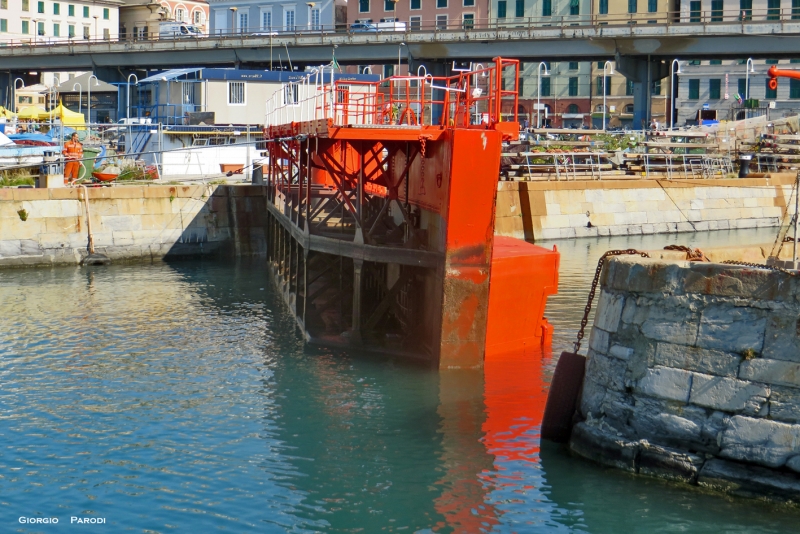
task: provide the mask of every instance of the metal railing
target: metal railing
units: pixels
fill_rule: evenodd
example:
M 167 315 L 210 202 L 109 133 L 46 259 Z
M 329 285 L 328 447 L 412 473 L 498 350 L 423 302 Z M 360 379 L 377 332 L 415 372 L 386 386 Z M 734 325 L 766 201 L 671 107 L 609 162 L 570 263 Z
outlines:
M 265 128 L 297 122 L 317 120 L 330 120 L 335 126 L 430 126 L 435 125 L 465 127 L 472 125 L 495 125 L 511 112 L 511 120 L 515 122 L 518 106 L 517 81 L 519 77 L 519 61 L 497 58 L 490 66 L 448 77 L 437 77 L 421 72 L 416 76 L 393 76 L 377 82 L 351 81 L 337 81 L 334 65 L 318 67 L 298 81 L 287 83 L 267 101 Z M 506 87 L 504 80 L 510 80 Z
M 360 23 L 285 27 L 281 26 L 218 30 L 201 36 L 175 34 L 175 38 L 154 33 L 142 35 L 131 33 L 86 38 L 80 37 L 29 36 L 0 40 L 0 48 L 17 46 L 54 48 L 99 43 L 169 42 L 175 45 L 208 40 L 222 41 L 247 39 L 276 41 L 281 44 L 307 38 L 319 42 L 339 36 L 376 35 L 408 36 L 418 33 L 505 31 L 514 32 L 522 30 L 572 30 L 590 27 L 598 31 L 614 28 L 628 28 L 632 35 L 655 33 L 659 27 L 685 27 L 689 35 L 699 27 L 710 29 L 717 27 L 733 32 L 738 25 L 738 33 L 750 33 L 754 27 L 762 27 L 765 33 L 782 33 L 789 28 L 792 33 L 800 33 L 800 8 L 766 8 L 713 10 L 708 9 L 650 13 L 627 13 L 490 18 L 449 18 L 442 16 L 429 20 L 416 19 L 388 24 L 382 23 L 367 25 Z M 775 24 L 781 27 L 777 32 Z

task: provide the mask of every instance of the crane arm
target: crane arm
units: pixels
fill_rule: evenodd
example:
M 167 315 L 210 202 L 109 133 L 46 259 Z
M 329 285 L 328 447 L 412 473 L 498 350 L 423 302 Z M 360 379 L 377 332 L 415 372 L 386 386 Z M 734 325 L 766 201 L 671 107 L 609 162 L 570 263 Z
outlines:
M 768 74 L 770 78 L 769 83 L 769 88 L 772 90 L 776 90 L 778 86 L 777 78 L 780 77 L 791 78 L 796 79 L 800 79 L 800 71 L 779 69 L 773 64 L 768 70 Z

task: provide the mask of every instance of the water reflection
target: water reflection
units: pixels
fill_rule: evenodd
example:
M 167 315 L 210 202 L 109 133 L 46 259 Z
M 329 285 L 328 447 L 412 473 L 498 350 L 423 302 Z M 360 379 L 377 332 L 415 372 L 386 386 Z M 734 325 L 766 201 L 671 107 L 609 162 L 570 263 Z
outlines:
M 354 532 L 499 532 L 705 530 L 712 529 L 773 532 L 794 528 L 796 514 L 607 471 L 566 456 L 562 450 L 539 450 L 539 430 L 547 387 L 556 357 L 549 353 L 513 356 L 488 362 L 484 371 L 434 372 L 399 360 L 305 348 L 261 264 L 186 264 L 118 267 L 92 270 L 68 269 L 0 272 L 0 441 L 0 532 L 15 528 L 21 514 L 66 517 L 81 513 L 106 517 L 113 531 Z M 555 355 L 571 345 L 595 260 L 606 248 L 653 246 L 640 240 L 559 242 L 563 255 L 560 294 L 551 300 L 547 314 L 556 327 Z

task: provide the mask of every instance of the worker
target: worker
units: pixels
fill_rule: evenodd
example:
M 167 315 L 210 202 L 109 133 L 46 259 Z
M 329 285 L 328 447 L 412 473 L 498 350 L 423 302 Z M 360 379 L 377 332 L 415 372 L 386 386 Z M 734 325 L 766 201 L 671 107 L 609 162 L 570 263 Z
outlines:
M 78 133 L 72 133 L 71 140 L 64 144 L 63 154 L 65 157 L 66 161 L 64 173 L 66 178 L 69 182 L 71 184 L 78 178 L 81 161 L 83 157 L 83 149 L 82 145 L 78 140 Z

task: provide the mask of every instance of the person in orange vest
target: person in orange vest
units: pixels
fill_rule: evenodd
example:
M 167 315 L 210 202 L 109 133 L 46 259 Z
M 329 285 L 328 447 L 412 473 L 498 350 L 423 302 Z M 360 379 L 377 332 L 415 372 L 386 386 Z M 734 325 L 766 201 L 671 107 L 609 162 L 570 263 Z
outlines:
M 78 178 L 81 160 L 83 156 L 83 149 L 82 145 L 78 140 L 78 133 L 72 133 L 71 140 L 64 144 L 63 154 L 65 157 L 66 161 L 64 173 L 66 179 L 71 183 Z

